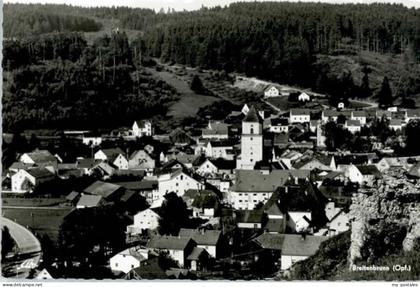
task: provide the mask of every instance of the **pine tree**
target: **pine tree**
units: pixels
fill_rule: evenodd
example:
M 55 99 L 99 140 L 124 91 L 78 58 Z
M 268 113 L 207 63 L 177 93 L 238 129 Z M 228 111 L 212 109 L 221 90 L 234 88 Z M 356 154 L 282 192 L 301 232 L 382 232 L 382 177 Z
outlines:
M 378 102 L 380 106 L 384 107 L 388 107 L 392 105 L 393 101 L 392 91 L 391 90 L 388 78 L 385 76 L 381 85 L 380 92 L 379 90 L 378 97 Z

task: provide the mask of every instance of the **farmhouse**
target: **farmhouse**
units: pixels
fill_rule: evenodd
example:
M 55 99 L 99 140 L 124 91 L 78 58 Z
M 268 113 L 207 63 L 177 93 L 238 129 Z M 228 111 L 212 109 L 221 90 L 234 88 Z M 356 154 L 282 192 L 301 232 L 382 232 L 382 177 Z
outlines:
M 149 121 L 135 121 L 133 124 L 132 128 L 132 132 L 133 136 L 137 137 L 148 136 L 152 136 L 153 134 L 153 130 L 152 123 Z

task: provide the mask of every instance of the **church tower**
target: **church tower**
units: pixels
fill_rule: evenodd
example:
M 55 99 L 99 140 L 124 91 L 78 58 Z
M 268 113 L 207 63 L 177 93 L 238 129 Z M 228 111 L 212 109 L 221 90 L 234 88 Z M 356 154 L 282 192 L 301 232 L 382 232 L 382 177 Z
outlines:
M 255 107 L 251 107 L 243 120 L 242 124 L 241 147 L 241 155 L 237 163 L 237 169 L 247 169 L 249 170 L 254 169 L 255 163 L 263 159 L 263 121 Z

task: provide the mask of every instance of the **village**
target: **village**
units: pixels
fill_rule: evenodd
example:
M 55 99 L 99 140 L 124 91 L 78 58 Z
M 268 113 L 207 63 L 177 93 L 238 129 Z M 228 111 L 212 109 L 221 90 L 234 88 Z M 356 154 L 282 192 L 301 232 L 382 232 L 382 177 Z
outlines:
M 100 253 L 103 258 L 100 264 L 110 271 L 111 277 L 120 279 L 211 278 L 287 278 L 288 271 L 295 263 L 306 259 L 315 254 L 323 242 L 339 234 L 350 230 L 351 222 L 349 211 L 352 199 L 361 189 L 372 188 L 384 180 L 391 181 L 396 185 L 419 189 L 417 181 L 420 177 L 420 156 L 398 156 L 393 151 L 395 141 L 382 140 L 369 132 L 371 126 L 380 121 L 386 122 L 389 130 L 397 141 L 403 141 L 403 129 L 412 121 L 420 120 L 420 109 L 414 110 L 392 107 L 384 110 L 377 107 L 351 108 L 341 101 L 337 106 L 323 106 L 319 110 L 309 107 L 316 95 L 302 92 L 295 95 L 298 107 L 287 110 L 262 109 L 246 103 L 241 110 L 233 111 L 223 120 L 208 119 L 208 125 L 193 133 L 188 127 L 180 127 L 167 134 L 155 134 L 155 122 L 145 119 L 136 121 L 130 126 L 105 135 L 93 134 L 89 131 L 63 131 L 67 139 L 81 143 L 91 155 L 81 154 L 72 161 L 66 161 L 66 156 L 41 147 L 19 155 L 15 162 L 3 172 L 3 215 L 31 229 L 37 229 L 29 223 L 22 223 L 7 214 L 8 206 L 18 208 L 13 202 L 33 201 L 38 198 L 49 200 L 59 197 L 58 204 L 40 208 L 57 208 L 64 205 L 69 211 L 67 217 L 74 213 L 103 208 L 116 208 L 127 224 L 119 227 L 124 230 L 125 243 L 104 250 L 96 247 L 81 256 L 68 259 L 74 266 L 86 263 L 93 254 Z M 327 150 L 335 142 L 327 132 L 328 124 L 354 135 L 359 135 L 371 144 L 371 151 Z M 58 273 L 57 260 L 37 261 L 32 276 L 39 279 L 49 279 L 67 275 Z M 281 97 L 290 97 L 290 92 L 269 84 L 261 95 L 262 103 Z M 53 184 L 59 181 L 64 182 L 69 193 L 61 195 Z M 70 186 L 82 178 L 82 183 Z

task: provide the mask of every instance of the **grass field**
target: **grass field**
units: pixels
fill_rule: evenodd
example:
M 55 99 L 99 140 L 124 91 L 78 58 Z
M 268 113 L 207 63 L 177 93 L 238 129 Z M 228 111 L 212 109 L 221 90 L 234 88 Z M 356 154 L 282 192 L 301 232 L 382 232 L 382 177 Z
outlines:
M 66 202 L 65 198 L 27 198 L 13 197 L 9 197 L 2 195 L 2 204 L 3 208 L 7 207 L 8 206 L 26 206 L 31 207 L 44 206 L 42 207 L 51 206 L 56 206 L 60 204 L 62 204 Z
M 201 95 L 196 93 L 190 89 L 189 84 L 188 77 L 181 77 L 167 71 L 158 71 L 150 69 L 149 71 L 154 75 L 164 81 L 168 84 L 175 88 L 180 95 L 180 99 L 173 104 L 169 109 L 169 115 L 176 119 L 180 119 L 192 116 L 195 116 L 199 108 L 209 105 L 218 100 L 218 98 L 211 96 Z
M 2 212 L 5 217 L 15 221 L 25 227 L 29 227 L 37 236 L 39 238 L 44 235 L 48 235 L 53 242 L 57 242 L 59 229 L 63 219 L 71 210 L 71 208 L 49 209 L 38 209 L 29 207 L 25 208 L 14 209 L 3 206 L 2 208 Z

